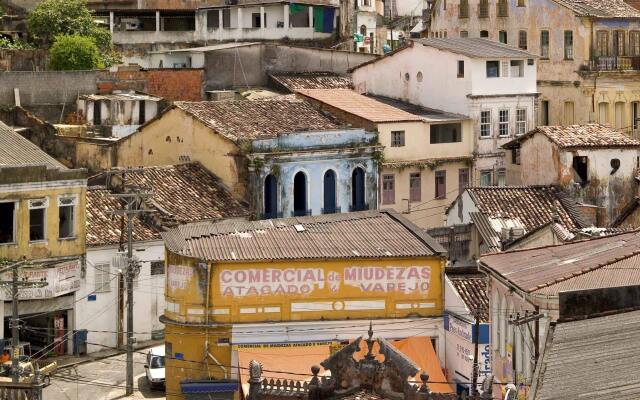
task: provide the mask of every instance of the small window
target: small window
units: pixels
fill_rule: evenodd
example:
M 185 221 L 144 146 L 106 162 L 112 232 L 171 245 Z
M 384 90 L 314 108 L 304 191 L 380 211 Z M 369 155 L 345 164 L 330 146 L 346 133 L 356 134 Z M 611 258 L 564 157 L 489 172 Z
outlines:
M 508 61 L 503 61 L 501 62 L 500 77 L 509 77 L 510 62 Z
M 588 183 L 588 158 L 585 156 L 573 156 L 573 167 L 575 174 L 575 180 L 583 186 Z
M 517 109 L 516 110 L 516 135 L 522 135 L 526 133 L 527 131 L 527 109 L 521 108 Z
M 231 24 L 231 10 L 228 8 L 222 10 L 223 18 L 223 28 L 230 28 Z
M 436 171 L 435 174 L 435 198 L 438 199 L 442 199 L 446 198 L 446 171 L 442 170 L 443 171 Z
M 513 77 L 523 77 L 524 75 L 524 60 L 513 60 L 511 61 L 510 62 L 510 76 Z
M 29 200 L 29 241 L 43 241 L 46 237 L 46 210 L 48 206 L 48 200 L 46 199 L 37 199 Z
M 75 238 L 75 211 L 77 203 L 77 196 L 71 196 L 69 197 L 61 197 L 58 199 L 59 221 L 59 239 Z
M 465 69 L 463 60 L 458 60 L 457 65 L 457 77 L 459 78 L 463 78 L 464 76 Z
M 497 186 L 503 187 L 506 186 L 506 170 L 502 168 L 496 171 L 496 177 L 497 183 L 496 181 Z
M 525 0 L 517 0 L 517 7 L 523 7 L 527 6 L 525 4 Z
M 601 102 L 603 103 L 599 103 L 598 107 L 599 113 L 599 123 L 603 124 L 607 124 L 610 122 L 609 119 L 609 104 L 605 102 Z
M 616 158 L 612 158 L 610 162 L 611 170 L 610 174 L 612 175 L 616 173 L 620 167 L 621 163 L 620 164 L 620 159 Z
M 207 13 L 207 28 L 210 29 L 218 29 L 220 26 L 219 21 L 220 10 L 209 10 Z
M 462 141 L 461 129 L 461 124 L 440 124 L 436 125 L 430 125 L 430 144 L 451 143 L 456 143 Z
M 548 30 L 543 30 L 541 31 L 540 40 L 540 54 L 541 58 L 548 59 L 549 57 L 549 43 L 550 45 L 549 38 L 550 38 Z
M 486 61 L 486 76 L 489 78 L 496 78 L 500 76 L 499 72 L 500 68 L 500 62 L 498 61 Z
M 541 125 L 546 126 L 550 125 L 550 112 L 549 105 L 550 105 L 548 100 L 544 100 L 542 101 L 541 102 L 541 111 L 540 115 Z
M 407 73 L 405 73 L 404 77 L 406 81 L 409 81 L 410 79 L 410 75 L 407 71 Z
M 488 111 L 481 111 L 480 126 L 480 137 L 483 138 L 491 137 L 491 111 L 486 110 Z
M 144 101 L 139 101 L 138 104 L 139 104 L 138 111 L 138 123 L 143 125 L 146 121 L 146 102 Z
M 512 148 L 511 150 L 511 154 L 512 164 L 516 165 L 520 165 L 520 148 Z
M 508 4 L 508 0 L 498 0 L 497 7 L 497 16 L 500 17 L 508 17 L 509 13 Z
M 624 113 L 625 103 L 623 102 L 617 102 L 614 104 L 615 120 L 615 128 L 621 130 L 625 129 L 627 128 L 626 124 L 624 120 Z
M 468 0 L 460 0 L 459 7 L 459 18 L 464 19 L 469 17 L 469 4 Z
M 15 222 L 16 218 L 17 202 L 10 201 L 12 202 L 0 202 L 0 244 L 16 243 L 16 234 L 15 232 L 16 226 Z
M 382 188 L 383 196 L 383 204 L 395 204 L 395 176 L 392 174 L 384 174 L 383 177 Z
M 405 146 L 405 132 L 403 131 L 392 131 L 391 134 L 391 147 L 401 147 Z
M 524 30 L 520 30 L 519 33 L 518 40 L 518 44 L 519 48 L 523 50 L 527 50 L 528 45 L 527 38 L 527 31 Z
M 110 265 L 111 264 L 107 263 L 94 264 L 95 289 L 95 292 L 111 292 L 111 280 Z
M 423 76 L 422 72 L 418 71 L 416 75 L 416 79 L 418 82 L 422 82 L 423 80 Z
M 479 18 L 488 18 L 489 16 L 489 1 L 487 0 L 480 0 L 478 12 L 479 12 Z M 486 32 L 488 31 L 483 31 Z
M 160 260 L 161 261 L 152 261 L 150 264 L 150 274 L 153 275 L 161 275 L 165 274 L 165 265 L 164 261 Z
M 573 54 L 573 32 L 569 30 L 568 31 L 564 31 L 564 59 L 567 60 L 573 60 L 574 55 Z
M 409 181 L 410 195 L 410 202 L 417 202 L 421 201 L 421 173 L 410 173 Z
M 507 44 L 508 42 L 507 32 L 505 31 L 499 31 L 499 36 L 498 34 L 499 40 L 499 42 L 504 43 L 502 44 Z
M 489 32 L 485 30 L 481 31 L 480 32 L 480 38 L 489 38 Z
M 509 136 L 509 110 L 499 110 L 499 121 L 498 130 L 499 136 L 504 137 Z
M 460 31 L 460 37 L 463 38 L 468 38 L 469 36 L 468 31 Z
M 493 176 L 492 170 L 484 170 L 480 172 L 480 186 L 484 187 L 491 186 L 492 186 L 492 174 Z
M 566 126 L 575 124 L 574 123 L 574 103 L 571 101 L 566 101 L 564 104 L 564 125 Z
M 469 185 L 469 168 L 461 168 L 458 175 L 459 177 L 459 193 L 462 193 Z

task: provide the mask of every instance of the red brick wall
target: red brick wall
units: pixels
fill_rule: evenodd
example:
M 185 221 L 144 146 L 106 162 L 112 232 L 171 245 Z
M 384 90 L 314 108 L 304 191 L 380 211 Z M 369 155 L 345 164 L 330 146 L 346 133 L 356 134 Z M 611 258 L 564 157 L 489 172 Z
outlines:
M 155 69 L 151 70 L 120 70 L 114 73 L 107 73 L 98 79 L 97 88 L 100 93 L 109 93 L 115 90 L 133 90 L 143 92 L 163 98 L 169 101 L 199 101 L 203 100 L 202 88 L 204 73 L 203 69 Z

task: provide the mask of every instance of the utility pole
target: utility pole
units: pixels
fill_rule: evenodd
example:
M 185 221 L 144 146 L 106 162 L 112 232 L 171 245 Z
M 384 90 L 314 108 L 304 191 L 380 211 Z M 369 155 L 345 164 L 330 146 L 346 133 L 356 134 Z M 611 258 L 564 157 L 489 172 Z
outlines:
M 473 361 L 472 382 L 472 386 L 470 390 L 470 395 L 474 397 L 477 393 L 477 384 L 479 373 L 479 366 L 478 362 L 479 354 L 479 339 L 480 317 L 480 309 L 476 308 L 474 311 L 475 321 L 475 328 L 473 340 L 474 342 L 474 356 Z
M 127 216 L 127 265 L 124 274 L 126 284 L 127 300 L 126 355 L 126 395 L 129 396 L 133 394 L 133 348 L 135 341 L 133 333 L 134 307 L 133 281 L 139 272 L 140 266 L 133 256 L 133 221 L 134 217 L 143 213 L 153 211 L 139 208 L 142 201 L 150 197 L 152 193 L 140 187 L 126 186 L 125 179 L 125 173 L 130 172 L 145 171 L 142 169 L 128 169 L 112 172 L 112 174 L 122 173 L 122 185 L 123 193 L 112 194 L 111 196 L 122 199 L 126 205 L 123 209 L 117 210 L 113 210 L 111 214 L 118 215 Z M 125 186 L 128 191 L 125 193 Z
M 12 350 L 11 354 L 12 366 L 12 380 L 15 384 L 19 382 L 19 357 L 20 353 L 19 346 L 19 334 L 20 326 L 18 306 L 19 292 L 19 288 L 34 288 L 47 286 L 48 284 L 45 280 L 37 281 L 19 281 L 18 269 L 28 261 L 24 260 L 12 264 L 8 268 L 1 271 L 1 273 L 11 268 L 12 272 L 12 281 L 0 281 L 0 286 L 6 286 L 11 285 L 12 311 L 12 316 L 10 324 L 12 335 Z

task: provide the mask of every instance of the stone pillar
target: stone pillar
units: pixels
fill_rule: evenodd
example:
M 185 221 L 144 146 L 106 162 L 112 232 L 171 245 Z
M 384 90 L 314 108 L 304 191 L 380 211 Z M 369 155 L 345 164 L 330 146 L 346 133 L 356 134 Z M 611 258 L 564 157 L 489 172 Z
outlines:
M 309 27 L 313 28 L 314 27 L 313 22 L 313 6 L 309 6 L 308 9 L 308 15 L 309 23 Z
M 218 13 L 219 29 L 223 29 L 223 22 L 224 24 L 223 17 L 223 10 L 221 9 L 217 9 Z
M 284 29 L 287 30 L 289 29 L 290 21 L 290 12 L 289 5 L 290 4 L 286 3 L 283 5 L 284 13 Z
M 157 10 L 155 13 L 156 25 L 156 32 L 159 32 L 160 30 L 160 11 Z
M 265 8 L 266 7 L 262 6 L 260 8 L 260 25 L 262 32 L 266 28 L 265 25 Z
M 109 13 L 109 23 L 110 31 L 113 35 L 114 29 L 114 13 L 115 12 L 111 11 Z
M 238 8 L 237 19 L 238 29 L 242 29 L 243 27 L 243 8 L 239 7 Z

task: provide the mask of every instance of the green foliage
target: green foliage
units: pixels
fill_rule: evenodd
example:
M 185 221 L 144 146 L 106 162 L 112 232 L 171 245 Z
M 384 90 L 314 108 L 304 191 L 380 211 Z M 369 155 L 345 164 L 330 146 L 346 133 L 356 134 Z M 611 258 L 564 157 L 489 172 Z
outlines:
M 91 38 L 78 35 L 60 35 L 55 37 L 55 41 L 50 50 L 50 68 L 54 70 L 87 70 L 104 67 L 99 49 Z
M 13 41 L 11 39 L 4 37 L 0 37 L 0 49 L 16 49 L 25 50 L 34 49 L 34 46 L 26 42 L 21 40 L 17 40 Z

